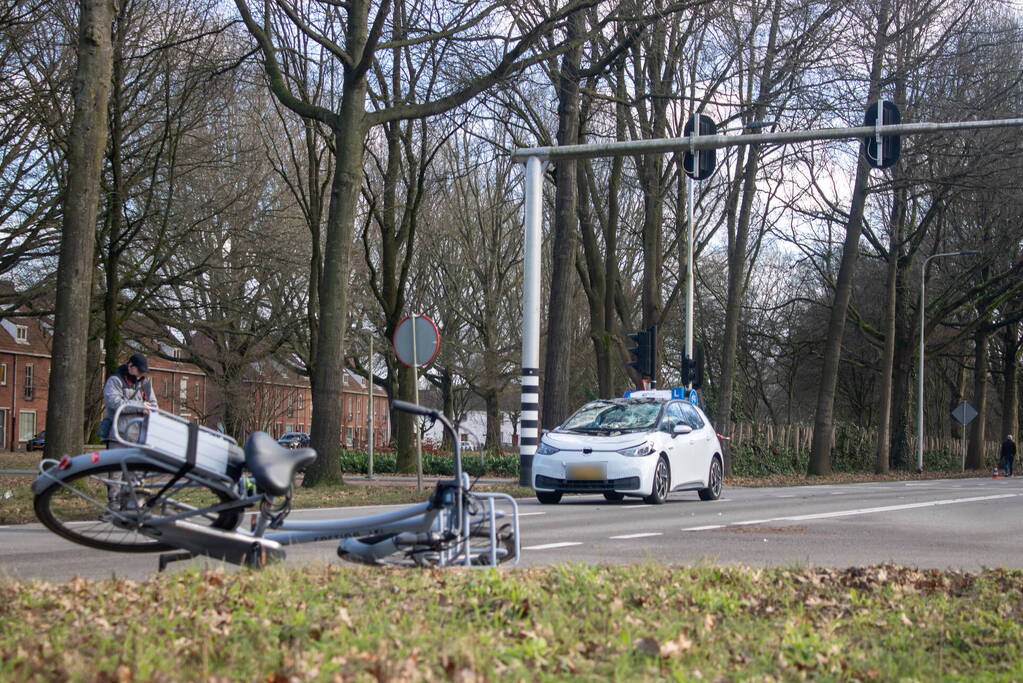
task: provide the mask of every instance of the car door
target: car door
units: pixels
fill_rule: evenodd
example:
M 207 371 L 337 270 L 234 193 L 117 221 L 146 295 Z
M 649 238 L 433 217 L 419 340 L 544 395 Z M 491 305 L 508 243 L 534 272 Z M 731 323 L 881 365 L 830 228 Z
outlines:
M 686 481 L 700 480 L 706 483 L 709 472 L 711 458 L 713 454 L 714 438 L 715 434 L 710 426 L 703 418 L 698 410 L 688 403 L 682 403 L 682 410 L 686 423 L 693 427 L 693 432 L 689 435 L 691 438 L 687 466 L 688 470 L 691 474 Z
M 674 428 L 678 425 L 688 424 L 683 411 L 683 403 L 675 401 L 666 405 L 662 418 L 661 429 L 664 449 L 668 456 L 671 473 L 671 488 L 690 481 L 687 453 L 690 449 L 690 434 L 674 434 Z

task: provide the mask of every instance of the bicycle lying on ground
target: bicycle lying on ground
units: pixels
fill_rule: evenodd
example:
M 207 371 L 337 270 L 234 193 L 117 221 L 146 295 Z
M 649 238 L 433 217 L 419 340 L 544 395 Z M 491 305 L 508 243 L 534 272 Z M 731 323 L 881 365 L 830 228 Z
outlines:
M 459 440 L 453 427 L 441 412 L 410 403 L 393 401 L 393 409 L 439 420 L 453 443 L 454 479 L 439 482 L 427 501 L 406 508 L 358 518 L 303 521 L 289 520 L 293 477 L 317 458 L 313 448 L 285 449 L 265 432 L 253 432 L 241 448 L 229 437 L 169 413 L 132 404 L 121 407 L 114 419 L 113 438 L 125 447 L 40 462 L 40 473 L 32 485 L 35 511 L 41 522 L 56 534 L 84 546 L 118 552 L 162 552 L 159 567 L 162 571 L 168 562 L 202 556 L 257 568 L 285 557 L 284 545 L 339 539 L 338 556 L 359 563 L 438 567 L 451 566 L 494 566 L 507 562 L 516 565 L 520 556 L 518 509 L 516 501 L 506 494 L 473 492 L 462 468 Z M 248 509 L 259 508 L 250 529 L 238 528 Z

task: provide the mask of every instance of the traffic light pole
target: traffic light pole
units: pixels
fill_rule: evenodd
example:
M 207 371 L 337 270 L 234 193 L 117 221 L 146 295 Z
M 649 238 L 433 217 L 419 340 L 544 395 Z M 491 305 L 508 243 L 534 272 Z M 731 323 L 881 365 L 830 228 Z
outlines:
M 695 180 L 687 175 L 687 203 L 688 225 L 687 248 L 686 283 L 685 324 L 685 358 L 691 360 L 694 356 L 694 252 L 695 230 L 694 213 L 695 193 L 694 188 Z M 687 376 L 682 378 L 687 389 L 691 388 L 691 372 Z M 683 363 L 683 371 L 688 365 Z
M 540 282 L 540 244 L 542 232 L 542 185 L 544 164 L 552 159 L 586 159 L 726 148 L 747 145 L 778 145 L 812 141 L 875 137 L 883 130 L 884 135 L 936 134 L 969 130 L 1019 127 L 1023 126 L 1023 118 L 939 123 L 926 122 L 883 126 L 868 126 L 736 135 L 721 134 L 579 145 L 524 148 L 514 151 L 510 158 L 525 163 L 524 232 L 524 265 L 520 435 L 520 485 L 530 485 L 532 459 L 539 442 L 539 386 Z M 691 295 L 688 288 L 692 286 L 692 217 L 693 191 L 689 180 L 690 243 L 687 249 L 689 260 L 687 267 L 687 320 L 691 318 Z M 693 352 L 690 337 L 692 326 L 687 324 L 686 354 Z

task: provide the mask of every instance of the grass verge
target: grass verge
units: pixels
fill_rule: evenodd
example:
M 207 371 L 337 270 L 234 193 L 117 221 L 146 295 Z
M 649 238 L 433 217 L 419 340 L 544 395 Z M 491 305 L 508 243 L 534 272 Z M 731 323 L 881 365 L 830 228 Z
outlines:
M 410 571 L 323 566 L 233 572 L 192 570 L 139 582 L 73 580 L 66 584 L 0 582 L 0 677 L 4 680 L 507 680 L 779 680 L 1018 680 L 1023 677 L 1023 572 L 998 570 L 968 573 L 881 566 L 840 570 L 641 566 L 605 567 L 573 566 L 511 571 Z

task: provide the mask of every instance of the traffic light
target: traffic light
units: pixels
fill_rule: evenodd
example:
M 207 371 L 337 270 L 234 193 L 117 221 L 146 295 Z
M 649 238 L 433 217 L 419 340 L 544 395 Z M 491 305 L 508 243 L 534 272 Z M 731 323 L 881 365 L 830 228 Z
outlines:
M 901 148 L 901 137 L 897 135 L 882 135 L 880 147 L 876 134 L 864 138 L 865 144 L 864 151 L 866 159 L 872 167 L 883 169 L 894 165 L 900 156 Z M 901 114 L 897 106 L 892 101 L 882 100 L 881 105 L 882 125 L 896 125 L 901 123 Z M 878 101 L 869 105 L 865 113 L 864 126 L 876 126 L 879 112 Z
M 696 343 L 694 349 L 694 358 L 688 358 L 683 355 L 682 364 L 682 384 L 687 387 L 698 389 L 702 386 L 703 373 L 704 367 L 704 355 L 701 343 Z
M 709 149 L 693 152 L 685 151 L 683 161 L 683 166 L 686 174 L 695 180 L 702 180 L 710 177 L 714 172 L 716 165 L 716 150 Z M 700 114 L 691 116 L 684 128 L 684 136 L 717 135 L 716 123 L 708 115 Z M 697 122 L 699 126 L 697 131 Z
M 641 376 L 650 379 L 656 379 L 656 324 L 645 331 L 627 335 L 638 345 L 627 350 L 637 359 L 627 364 L 636 369 Z

